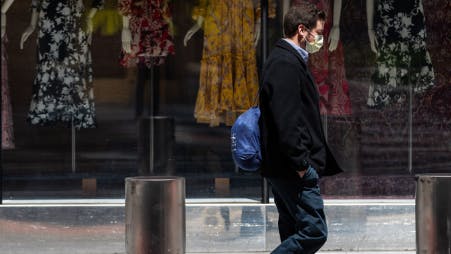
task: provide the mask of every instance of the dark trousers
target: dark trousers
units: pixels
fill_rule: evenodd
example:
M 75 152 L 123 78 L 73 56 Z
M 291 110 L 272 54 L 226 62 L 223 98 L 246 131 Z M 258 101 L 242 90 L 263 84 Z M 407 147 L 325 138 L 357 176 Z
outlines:
M 283 178 L 267 178 L 271 185 L 274 196 L 275 203 L 279 213 L 279 219 L 278 224 L 281 243 L 272 253 L 275 254 L 288 254 L 292 253 L 301 254 L 306 254 L 315 253 L 323 246 L 327 239 L 327 227 L 323 202 L 318 184 L 319 177 L 316 171 L 310 167 L 303 177 Z

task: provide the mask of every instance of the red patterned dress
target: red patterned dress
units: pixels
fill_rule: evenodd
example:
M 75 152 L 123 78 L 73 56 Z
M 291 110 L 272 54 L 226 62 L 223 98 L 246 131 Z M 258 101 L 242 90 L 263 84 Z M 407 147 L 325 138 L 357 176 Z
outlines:
M 309 67 L 315 79 L 320 95 L 320 111 L 322 115 L 343 116 L 352 114 L 350 97 L 349 94 L 349 85 L 346 79 L 344 61 L 344 56 L 342 44 L 339 41 L 337 48 L 331 52 L 329 50 L 329 34 L 332 28 L 333 22 L 333 0 L 292 0 L 291 4 L 302 7 L 303 4 L 310 3 L 315 4 L 318 8 L 326 11 L 327 19 L 324 26 L 323 37 L 324 35 L 324 44 L 320 51 L 313 54 L 309 54 Z
M 132 36 L 131 45 L 131 54 L 124 53 L 121 60 L 121 64 L 128 67 L 138 64 L 144 64 L 149 67 L 163 64 L 167 56 L 175 53 L 175 49 L 171 32 L 172 21 L 171 20 L 171 14 L 169 6 L 169 0 L 119 0 L 119 11 L 124 16 L 128 16 L 130 21 L 129 25 Z

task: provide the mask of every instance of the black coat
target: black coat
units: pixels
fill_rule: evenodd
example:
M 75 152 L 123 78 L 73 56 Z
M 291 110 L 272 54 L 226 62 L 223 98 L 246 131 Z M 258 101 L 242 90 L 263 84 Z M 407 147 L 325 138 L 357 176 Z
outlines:
M 319 108 L 319 94 L 313 78 L 300 54 L 287 42 L 281 39 L 271 53 L 264 65 L 259 102 L 261 113 L 259 123 L 261 139 L 262 159 L 262 175 L 268 177 L 297 176 L 296 171 L 299 171 L 309 164 L 316 169 L 319 175 L 332 175 L 342 172 L 326 142 L 322 126 Z

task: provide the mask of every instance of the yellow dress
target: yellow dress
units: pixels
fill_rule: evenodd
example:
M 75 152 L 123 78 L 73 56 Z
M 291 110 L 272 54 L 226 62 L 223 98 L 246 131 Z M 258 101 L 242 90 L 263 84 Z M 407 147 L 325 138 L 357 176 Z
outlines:
M 258 90 L 258 81 L 255 50 L 253 43 L 254 37 L 255 22 L 260 18 L 257 14 L 257 6 L 253 0 L 199 0 L 198 5 L 194 8 L 193 15 L 194 21 L 203 16 L 204 45 L 201 63 L 199 89 L 196 102 L 194 115 L 198 123 L 205 123 L 213 127 L 221 124 L 232 125 L 238 115 L 253 106 Z
M 117 0 L 104 0 L 104 8 L 97 11 L 96 15 L 92 19 L 94 31 L 100 30 L 101 35 L 106 36 L 112 36 L 121 31 L 122 29 L 122 17 L 119 12 L 118 7 Z

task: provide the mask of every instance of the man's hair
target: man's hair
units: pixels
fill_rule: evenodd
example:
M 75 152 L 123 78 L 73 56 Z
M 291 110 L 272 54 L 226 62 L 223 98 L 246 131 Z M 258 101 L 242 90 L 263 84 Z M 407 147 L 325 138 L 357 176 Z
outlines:
M 295 35 L 297 31 L 300 24 L 303 24 L 306 28 L 311 29 L 315 27 L 319 19 L 325 21 L 326 17 L 325 12 L 319 9 L 314 5 L 310 3 L 304 3 L 301 7 L 295 6 L 290 8 L 286 14 L 285 14 L 283 23 L 284 29 L 284 33 L 285 37 L 291 37 Z

